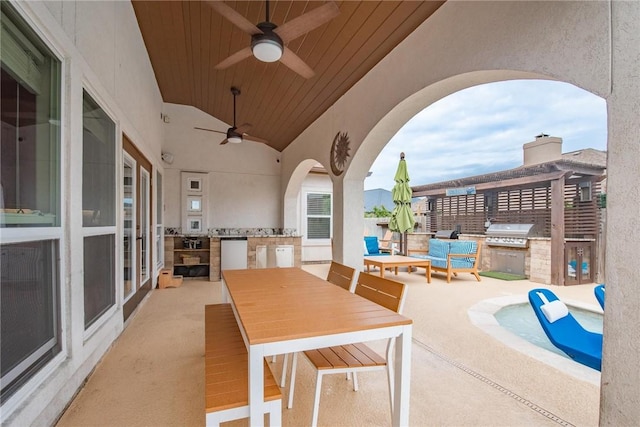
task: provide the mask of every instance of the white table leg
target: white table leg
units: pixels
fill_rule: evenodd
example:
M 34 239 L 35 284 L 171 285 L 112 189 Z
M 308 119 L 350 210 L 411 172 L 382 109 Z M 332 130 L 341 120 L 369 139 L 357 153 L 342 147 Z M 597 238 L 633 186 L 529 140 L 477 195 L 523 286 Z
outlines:
M 222 302 L 225 303 L 229 303 L 230 301 L 228 290 L 225 282 L 223 278 L 222 280 Z
M 262 345 L 253 345 L 249 347 L 249 352 L 248 356 L 249 382 L 248 386 L 249 390 L 249 402 L 250 426 L 261 426 L 265 423 L 263 417 L 264 411 L 264 353 Z
M 403 333 L 396 338 L 395 353 L 394 392 L 394 401 L 392 419 L 392 424 L 397 427 L 409 425 L 410 382 L 411 368 L 412 325 L 403 326 Z

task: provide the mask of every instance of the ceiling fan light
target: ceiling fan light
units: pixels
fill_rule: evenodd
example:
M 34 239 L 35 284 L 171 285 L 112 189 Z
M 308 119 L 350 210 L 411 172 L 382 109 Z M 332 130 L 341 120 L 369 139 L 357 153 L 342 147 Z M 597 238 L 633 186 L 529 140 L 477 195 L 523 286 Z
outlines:
M 242 137 L 240 136 L 231 136 L 227 138 L 227 141 L 230 143 L 238 144 L 242 142 Z
M 258 41 L 252 45 L 252 51 L 255 57 L 259 60 L 263 62 L 273 62 L 277 61 L 281 58 L 283 51 L 282 45 L 275 40 L 263 39 Z

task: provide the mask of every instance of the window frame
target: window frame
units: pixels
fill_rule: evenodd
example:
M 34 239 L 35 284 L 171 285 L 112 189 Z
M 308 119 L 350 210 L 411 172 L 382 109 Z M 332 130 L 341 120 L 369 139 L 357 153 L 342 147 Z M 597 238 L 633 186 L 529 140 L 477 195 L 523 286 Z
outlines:
M 17 17 L 26 28 L 48 50 L 49 56 L 59 62 L 59 74 L 57 80 L 59 100 L 57 105 L 59 122 L 57 128 L 58 143 L 56 155 L 56 172 L 58 176 L 57 188 L 50 187 L 59 195 L 56 225 L 45 227 L 3 227 L 0 233 L 0 245 L 20 243 L 41 242 L 49 241 L 53 244 L 52 255 L 53 255 L 52 290 L 57 299 L 55 303 L 55 311 L 53 321 L 56 326 L 56 332 L 58 351 L 27 377 L 19 388 L 2 399 L 2 408 L 8 415 L 39 384 L 43 383 L 68 357 L 68 337 L 70 333 L 65 321 L 69 295 L 65 288 L 63 278 L 67 277 L 68 266 L 62 257 L 69 240 L 64 230 L 67 226 L 68 203 L 65 203 L 70 193 L 64 184 L 69 176 L 69 159 L 63 148 L 67 126 L 65 125 L 66 119 L 69 115 L 68 98 L 67 84 L 69 80 L 68 65 L 69 61 L 52 38 L 42 32 L 19 3 L 2 3 L 11 10 L 11 23 Z

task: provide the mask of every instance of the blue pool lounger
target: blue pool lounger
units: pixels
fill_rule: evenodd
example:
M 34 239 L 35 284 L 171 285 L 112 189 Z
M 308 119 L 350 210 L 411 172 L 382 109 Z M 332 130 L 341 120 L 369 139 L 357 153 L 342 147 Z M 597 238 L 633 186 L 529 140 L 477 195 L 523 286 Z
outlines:
M 603 335 L 599 333 L 591 332 L 583 328 L 580 324 L 569 312 L 565 304 L 561 302 L 551 290 L 539 288 L 530 291 L 528 295 L 529 301 L 545 333 L 551 342 L 575 361 L 600 371 L 601 367 Z
M 597 300 L 603 310 L 604 310 L 605 302 L 605 288 L 603 284 L 600 284 L 594 288 L 594 293 Z

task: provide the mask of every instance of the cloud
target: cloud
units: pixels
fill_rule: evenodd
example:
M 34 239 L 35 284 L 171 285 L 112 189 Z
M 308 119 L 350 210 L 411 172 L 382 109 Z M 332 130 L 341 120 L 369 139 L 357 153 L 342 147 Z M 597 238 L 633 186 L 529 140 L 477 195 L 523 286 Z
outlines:
M 563 138 L 563 153 L 586 148 L 606 150 L 607 125 L 605 100 L 570 84 L 543 80 L 515 80 L 477 86 L 460 91 L 438 101 L 417 114 L 390 140 L 371 167 L 372 175 L 365 179 L 365 189 L 385 188 L 391 190 L 400 152 L 405 152 L 412 185 L 421 185 L 514 168 L 522 164 L 522 144 L 533 141 L 536 135 L 543 133 Z

